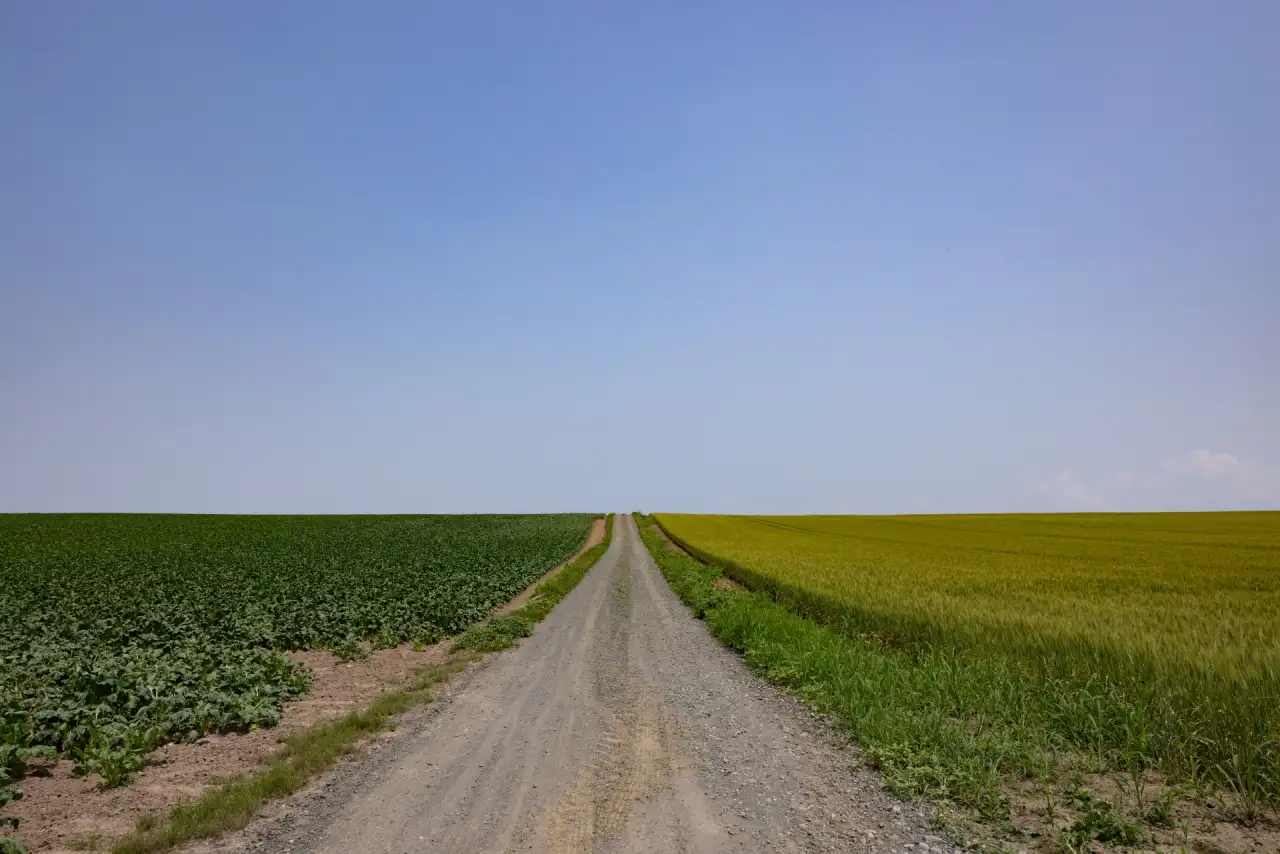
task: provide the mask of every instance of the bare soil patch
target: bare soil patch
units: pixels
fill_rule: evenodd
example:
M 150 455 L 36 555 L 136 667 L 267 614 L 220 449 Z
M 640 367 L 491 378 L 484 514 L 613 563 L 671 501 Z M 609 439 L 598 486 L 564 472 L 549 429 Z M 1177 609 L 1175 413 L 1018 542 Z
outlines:
M 24 794 L 23 800 L 10 804 L 7 811 L 20 819 L 21 836 L 33 852 L 82 850 L 126 834 L 144 813 L 164 813 L 182 801 L 197 798 L 206 788 L 253 769 L 287 738 L 320 721 L 339 717 L 382 693 L 403 685 L 419 667 L 443 662 L 447 656 L 447 641 L 418 650 L 409 645 L 372 651 L 366 660 L 342 663 L 329 652 L 307 651 L 289 653 L 293 661 L 307 665 L 315 673 L 312 689 L 304 699 L 287 705 L 280 725 L 243 734 L 208 735 L 193 743 L 165 745 L 156 751 L 133 785 L 102 791 L 97 788 L 98 775 L 72 776 L 73 761 L 63 760 L 48 768 L 48 776 L 29 776 L 18 783 Z
M 1139 849 L 1192 854 L 1258 854 L 1280 851 L 1280 824 L 1272 811 L 1246 821 L 1241 814 L 1241 805 L 1214 795 L 1195 797 L 1175 786 L 1171 787 L 1156 772 L 1148 771 L 1144 776 L 1141 804 L 1136 803 L 1131 780 L 1111 776 L 1093 776 L 1082 787 L 1132 821 L 1141 824 L 1148 839 Z M 1072 806 L 1060 791 L 1050 790 L 1048 797 L 1032 783 L 1026 782 L 1011 793 L 1011 823 L 1028 839 L 1031 850 L 1057 853 L 1061 848 L 1056 841 L 1059 831 L 1071 826 L 1081 816 L 1081 810 Z M 1136 819 L 1157 805 L 1166 792 L 1178 796 L 1170 808 L 1172 827 Z M 1095 841 L 1088 846 L 1089 852 L 1114 850 Z

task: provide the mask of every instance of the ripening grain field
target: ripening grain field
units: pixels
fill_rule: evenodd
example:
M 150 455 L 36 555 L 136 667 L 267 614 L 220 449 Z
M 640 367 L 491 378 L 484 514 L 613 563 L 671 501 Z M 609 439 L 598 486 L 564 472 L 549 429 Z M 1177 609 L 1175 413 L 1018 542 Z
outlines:
M 5 797 L 5 778 L 19 775 L 32 752 L 62 751 L 109 777 L 160 741 L 192 739 L 209 730 L 234 731 L 277 722 L 284 702 L 303 694 L 310 676 L 281 653 L 291 649 L 329 648 L 341 655 L 358 655 L 365 643 L 384 648 L 409 641 L 432 643 L 482 618 L 583 546 L 595 516 L 567 514 L 532 516 L 348 516 L 0 515 L 0 798 Z
M 913 656 L 943 651 L 980 670 L 996 662 L 1013 687 L 1002 700 L 973 699 L 973 711 L 1046 726 L 1064 746 L 1108 756 L 1116 766 L 1152 765 L 1179 779 L 1211 779 L 1256 801 L 1280 802 L 1280 512 L 1249 513 L 855 517 L 736 517 L 657 514 L 670 535 L 750 588 L 767 590 L 794 611 Z

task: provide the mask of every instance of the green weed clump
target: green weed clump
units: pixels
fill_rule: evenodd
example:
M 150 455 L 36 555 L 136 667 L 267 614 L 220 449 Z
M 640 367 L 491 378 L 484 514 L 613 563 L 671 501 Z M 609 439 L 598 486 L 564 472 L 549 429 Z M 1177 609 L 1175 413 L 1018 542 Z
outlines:
M 1173 778 L 1211 782 L 1231 790 L 1243 803 L 1280 803 L 1280 513 L 854 517 L 737 517 L 664 514 L 655 517 L 671 538 L 733 579 L 832 632 L 915 662 L 914 677 L 896 667 L 892 682 L 930 693 L 928 720 L 953 720 L 965 732 L 1038 733 L 1010 741 L 1090 754 L 1100 766 L 1137 773 L 1152 767 Z M 1031 766 L 1040 760 L 1033 753 L 997 762 Z M 915 788 L 932 786 L 933 769 L 921 768 Z M 863 661 L 865 682 L 885 668 Z M 901 695 L 887 683 L 888 697 Z M 902 696 L 906 708 L 921 708 Z

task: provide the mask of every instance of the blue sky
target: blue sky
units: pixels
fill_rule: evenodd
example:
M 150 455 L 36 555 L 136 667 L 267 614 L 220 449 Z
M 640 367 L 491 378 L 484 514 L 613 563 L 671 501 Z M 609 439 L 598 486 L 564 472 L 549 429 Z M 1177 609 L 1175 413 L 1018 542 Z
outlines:
M 298 2 L 9 2 L 0 14 L 0 511 L 439 512 L 646 509 L 722 512 L 943 512 L 1280 507 L 1280 4 L 1269 2 L 427 4 Z

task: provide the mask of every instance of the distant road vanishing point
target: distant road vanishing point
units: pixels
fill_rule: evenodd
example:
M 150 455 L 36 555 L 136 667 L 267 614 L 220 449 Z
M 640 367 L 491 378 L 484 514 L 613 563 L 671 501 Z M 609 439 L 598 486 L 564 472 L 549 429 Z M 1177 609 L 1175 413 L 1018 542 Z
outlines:
M 672 594 L 639 539 L 633 518 L 619 513 L 610 550 L 530 638 L 461 678 L 449 700 L 435 707 L 415 730 L 394 741 L 392 747 L 347 768 L 323 793 L 311 796 L 262 840 L 266 851 L 348 852 L 655 851 L 899 851 L 933 833 L 921 809 L 892 802 L 881 782 L 806 709 L 756 677 L 740 659 L 711 637 Z

